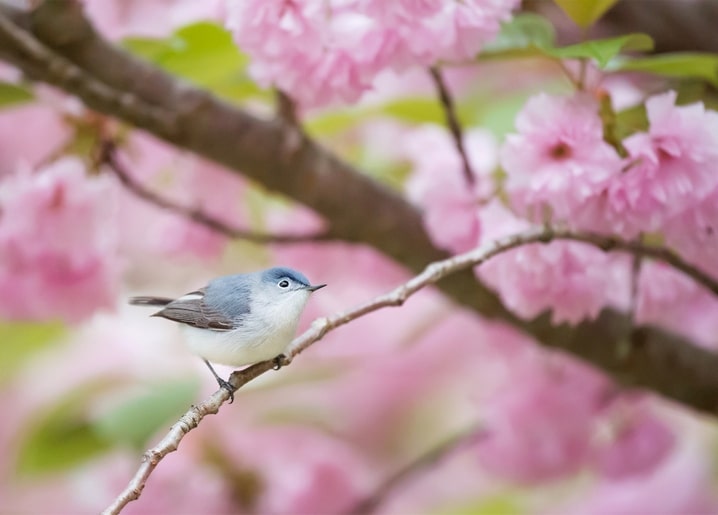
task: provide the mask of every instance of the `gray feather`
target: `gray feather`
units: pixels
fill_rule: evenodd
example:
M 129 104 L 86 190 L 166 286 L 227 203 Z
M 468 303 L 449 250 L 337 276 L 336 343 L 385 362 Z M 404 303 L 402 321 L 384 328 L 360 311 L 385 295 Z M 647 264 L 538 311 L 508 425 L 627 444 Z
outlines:
M 211 281 L 208 286 L 197 291 L 186 294 L 191 298 L 181 298 L 171 301 L 163 309 L 152 315 L 160 317 L 199 328 L 220 331 L 229 331 L 241 326 L 243 319 L 250 311 L 249 301 L 252 285 L 257 282 L 256 273 L 223 277 Z

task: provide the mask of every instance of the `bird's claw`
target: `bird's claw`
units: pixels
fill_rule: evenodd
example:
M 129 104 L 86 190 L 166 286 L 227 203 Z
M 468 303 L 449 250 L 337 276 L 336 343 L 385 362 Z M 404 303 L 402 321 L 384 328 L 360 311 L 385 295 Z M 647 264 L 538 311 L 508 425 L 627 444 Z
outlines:
M 273 360 L 274 365 L 273 370 L 278 370 L 283 367 L 283 362 L 286 358 L 285 354 L 281 354 L 276 357 Z
M 234 392 L 238 389 L 235 387 L 229 382 L 218 377 L 217 380 L 220 387 L 228 391 L 229 395 L 229 402 L 230 404 L 234 402 Z

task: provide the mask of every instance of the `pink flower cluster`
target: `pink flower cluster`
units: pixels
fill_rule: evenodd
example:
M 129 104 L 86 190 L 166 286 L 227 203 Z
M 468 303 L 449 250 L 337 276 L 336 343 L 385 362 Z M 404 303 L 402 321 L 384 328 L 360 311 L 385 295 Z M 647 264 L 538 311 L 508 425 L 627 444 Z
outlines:
M 698 205 L 704 210 L 707 206 L 700 204 L 718 189 L 718 175 L 715 163 L 718 158 L 718 113 L 708 111 L 700 104 L 675 107 L 675 92 L 670 92 L 650 98 L 646 103 L 649 130 L 631 135 L 622 143 L 628 155 L 622 158 L 615 149 L 603 141 L 603 125 L 599 116 L 597 102 L 587 96 L 563 97 L 537 96 L 529 101 L 517 119 L 517 134 L 509 136 L 502 150 L 502 164 L 508 175 L 507 188 L 513 204 L 519 212 L 536 220 L 549 209 L 552 220 L 563 222 L 578 229 L 588 229 L 630 237 L 671 228 L 671 220 L 677 216 L 705 218 L 693 213 Z
M 371 87 L 376 75 L 385 69 L 403 70 L 412 65 L 428 65 L 440 60 L 471 59 L 498 31 L 500 22 L 507 19 L 518 0 L 418 0 L 388 2 L 379 0 L 228 0 L 228 25 L 239 47 L 252 57 L 251 72 L 256 80 L 266 86 L 275 85 L 306 106 L 325 105 L 334 101 L 352 102 Z
M 461 166 L 455 151 L 441 129 L 424 130 L 408 148 L 415 170 L 408 184 L 409 196 L 424 209 L 424 222 L 435 244 L 454 252 L 465 252 L 479 243 L 521 232 L 533 223 L 549 221 L 578 230 L 586 230 L 632 238 L 642 233 L 660 233 L 680 253 L 710 272 L 718 273 L 718 244 L 714 219 L 718 212 L 718 114 L 699 105 L 675 106 L 675 93 L 670 92 L 650 98 L 646 104 L 649 125 L 647 131 L 635 133 L 622 142 L 627 154 L 623 157 L 615 147 L 606 143 L 597 101 L 583 92 L 566 98 L 540 94 L 530 99 L 516 119 L 517 132 L 508 136 L 500 151 L 501 165 L 506 173 L 505 188 L 512 211 L 497 201 L 479 206 L 477 200 L 496 187 L 488 174 L 493 165 L 484 166 L 478 185 L 469 188 L 461 179 Z M 568 242 L 554 242 L 549 245 L 532 245 L 501 254 L 480 268 L 481 278 L 497 290 L 506 305 L 522 316 L 531 318 L 551 309 L 554 321 L 576 323 L 587 317 L 595 317 L 604 306 L 627 307 L 630 299 L 630 260 L 625 256 L 606 254 L 592 246 Z M 717 307 L 688 280 L 683 280 L 689 287 L 677 316 L 656 316 L 656 302 L 639 301 L 636 314 L 642 320 L 649 320 L 680 328 L 687 315 L 697 323 L 681 330 L 700 341 L 706 341 L 713 326 L 699 321 Z M 675 311 L 675 279 L 649 284 L 650 297 Z M 474 162 L 478 158 L 469 136 L 466 143 Z
M 74 158 L 65 158 L 34 173 L 27 169 L 19 169 L 16 174 L 8 176 L 0 183 L 0 295 L 0 317 L 14 319 L 46 319 L 59 318 L 69 321 L 78 321 L 93 313 L 99 307 L 114 306 L 120 268 L 116 251 L 117 239 L 113 226 L 115 222 L 115 209 L 109 181 L 103 178 L 90 178 L 86 176 L 83 164 Z
M 645 477 L 672 455 L 676 439 L 669 423 L 656 413 L 655 403 L 646 398 L 633 398 L 627 395 L 616 395 L 607 379 L 579 363 L 557 356 L 544 359 L 531 352 L 525 356 L 514 356 L 511 373 L 504 384 L 499 384 L 482 407 L 485 433 L 477 446 L 478 458 L 483 467 L 498 477 L 517 483 L 534 483 L 560 479 L 584 469 L 591 470 L 602 479 L 616 480 Z

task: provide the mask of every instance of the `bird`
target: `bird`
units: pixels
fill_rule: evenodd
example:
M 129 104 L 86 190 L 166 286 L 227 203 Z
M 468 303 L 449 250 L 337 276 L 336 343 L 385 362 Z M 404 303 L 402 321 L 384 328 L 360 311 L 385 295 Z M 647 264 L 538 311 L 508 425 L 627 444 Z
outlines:
M 235 388 L 217 374 L 211 363 L 227 365 L 237 367 L 274 359 L 277 367 L 281 366 L 281 357 L 294 336 L 299 319 L 311 294 L 327 284 L 312 285 L 303 273 L 287 267 L 274 267 L 262 271 L 217 277 L 209 282 L 206 286 L 175 299 L 155 296 L 137 296 L 129 299 L 130 305 L 163 307 L 151 315 L 179 323 L 187 346 L 191 352 L 201 357 L 212 373 L 220 387 L 229 391 L 233 403 Z

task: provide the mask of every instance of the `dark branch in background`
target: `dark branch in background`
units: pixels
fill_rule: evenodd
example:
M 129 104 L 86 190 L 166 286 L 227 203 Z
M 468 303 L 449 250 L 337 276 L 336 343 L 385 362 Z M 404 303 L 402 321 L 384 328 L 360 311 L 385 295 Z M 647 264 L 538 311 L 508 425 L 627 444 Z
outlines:
M 169 142 L 213 160 L 312 208 L 328 221 L 330 234 L 345 241 L 370 245 L 417 273 L 427 265 L 448 255 L 434 246 L 423 226 L 421 214 L 402 197 L 340 159 L 302 134 L 297 148 L 286 143 L 296 138 L 297 130 L 276 119 L 263 120 L 226 103 L 114 47 L 95 32 L 83 15 L 78 2 L 56 0 L 43 2 L 36 10 L 24 14 L 0 5 L 0 56 L 21 69 L 29 78 L 58 86 L 81 99 L 88 107 L 131 123 Z M 532 321 L 521 320 L 503 306 L 498 296 L 477 280 L 469 269 L 447 277 L 438 285 L 450 298 L 488 318 L 500 320 L 529 334 L 546 348 L 561 350 L 593 364 L 624 385 L 646 388 L 704 412 L 715 414 L 718 409 L 718 356 L 695 346 L 684 337 L 653 327 L 634 328 L 627 314 L 607 308 L 597 318 L 574 326 L 553 324 L 548 312 Z M 636 335 L 636 344 L 626 347 L 628 334 Z
M 293 340 L 285 354 L 282 366 L 288 366 L 296 356 L 321 339 L 329 332 L 354 320 L 385 307 L 395 307 L 403 305 L 406 300 L 417 292 L 447 276 L 480 264 L 497 255 L 520 246 L 533 243 L 547 243 L 555 239 L 568 239 L 590 243 L 606 251 L 619 249 L 657 257 L 668 256 L 657 249 L 642 247 L 636 242 L 629 242 L 592 235 L 581 235 L 541 228 L 532 230 L 488 243 L 469 252 L 428 265 L 423 272 L 386 294 L 374 298 L 352 309 L 324 318 L 317 319 L 307 331 Z M 139 498 L 147 480 L 158 463 L 168 454 L 175 451 L 186 434 L 197 426 L 206 415 L 217 413 L 222 404 L 228 400 L 230 395 L 226 389 L 220 388 L 210 398 L 191 408 L 159 443 L 145 453 L 141 465 L 125 489 L 102 514 L 107 515 L 117 514 L 130 502 Z M 275 367 L 275 360 L 270 360 L 253 365 L 230 374 L 229 383 L 237 389 Z M 625 358 L 633 359 L 632 348 L 624 350 L 611 344 L 619 338 L 603 340 L 604 352 L 611 354 L 620 352 Z M 709 372 L 718 366 L 718 355 L 702 349 L 695 349 L 701 356 Z M 714 409 L 718 404 L 718 377 L 708 376 L 712 383 L 708 386 Z M 645 335 L 638 330 L 634 341 L 635 345 L 644 346 Z M 681 373 L 681 362 L 670 362 L 677 375 Z M 394 482 L 401 481 L 405 475 L 400 472 Z M 681 270 L 692 270 L 689 265 L 681 264 Z M 578 330 L 578 338 L 586 338 L 585 334 Z M 682 263 L 680 258 L 670 257 L 676 263 Z M 718 284 L 713 283 L 712 288 L 718 289 Z M 557 345 L 567 344 L 560 340 Z
M 476 177 L 471 166 L 464 144 L 462 128 L 458 118 L 453 100 L 439 68 L 437 67 L 430 67 L 429 72 L 437 91 L 442 106 L 445 114 L 446 122 L 451 134 L 462 163 L 462 167 L 464 178 L 468 186 L 473 186 L 476 180 Z
M 138 181 L 132 177 L 119 160 L 115 146 L 112 142 L 106 141 L 101 144 L 99 162 L 107 165 L 108 167 L 126 188 L 137 196 L 156 206 L 167 210 L 191 220 L 225 236 L 235 239 L 240 239 L 256 243 L 265 244 L 269 243 L 278 244 L 286 244 L 327 241 L 331 239 L 328 233 L 321 233 L 312 235 L 286 234 L 273 234 L 261 233 L 235 228 L 211 216 L 200 209 L 182 205 L 155 193 L 146 188 Z
M 350 509 L 344 512 L 348 515 L 355 515 L 370 514 L 376 511 L 396 490 L 421 473 L 426 471 L 430 467 L 445 459 L 450 455 L 467 445 L 474 443 L 484 435 L 481 429 L 473 428 L 456 435 L 445 442 L 425 453 L 403 467 L 385 481 L 368 497 L 360 501 Z
M 629 33 L 642 32 L 649 34 L 654 39 L 658 53 L 667 52 L 697 51 L 718 53 L 718 39 L 714 37 L 715 28 L 718 24 L 718 3 L 714 0 L 693 0 L 689 1 L 671 0 L 652 0 L 638 1 L 625 0 L 616 2 L 591 30 L 591 37 L 602 37 L 621 36 Z M 559 45 L 563 45 L 582 42 L 585 38 L 585 32 L 568 18 L 552 0 L 523 0 L 523 10 L 537 12 L 549 18 L 557 31 Z
M 299 127 L 300 123 L 297 111 L 297 106 L 291 97 L 281 90 L 277 89 L 276 92 L 276 106 L 277 116 L 288 124 Z

